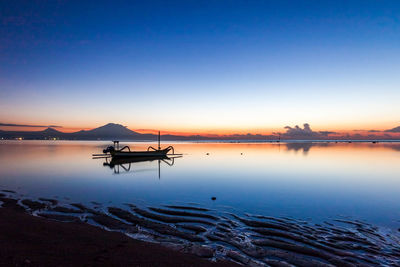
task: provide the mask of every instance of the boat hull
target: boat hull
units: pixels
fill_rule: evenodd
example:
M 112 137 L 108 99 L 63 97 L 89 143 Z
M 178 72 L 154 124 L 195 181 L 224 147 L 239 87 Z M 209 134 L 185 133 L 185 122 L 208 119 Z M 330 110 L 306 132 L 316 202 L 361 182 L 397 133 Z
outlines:
M 115 158 L 115 157 L 108 163 L 104 163 L 103 165 L 109 166 L 112 168 L 116 166 L 116 165 L 120 165 L 133 163 L 146 162 L 150 162 L 155 160 L 159 160 L 170 159 L 166 156 L 165 155 L 161 156 L 143 157 L 123 157 Z
M 162 149 L 164 150 L 146 151 L 131 151 L 133 152 L 115 151 L 111 152 L 112 157 L 115 158 L 152 158 L 165 157 L 170 150 L 171 149 Z

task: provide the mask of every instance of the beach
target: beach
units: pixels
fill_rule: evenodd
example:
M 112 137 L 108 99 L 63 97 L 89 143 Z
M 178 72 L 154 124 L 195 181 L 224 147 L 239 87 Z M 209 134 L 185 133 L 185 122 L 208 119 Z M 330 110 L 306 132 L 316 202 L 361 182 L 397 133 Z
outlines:
M 80 222 L 60 222 L 30 215 L 12 199 L 2 199 L 4 205 L 0 209 L 0 266 L 7 266 L 238 266 L 234 262 L 224 261 L 212 262 L 193 255 L 182 253 L 157 244 L 135 240 L 119 232 L 113 232 Z
M 0 265 L 7 266 L 133 266 L 289 266 L 355 266 L 395 265 L 399 263 L 400 250 L 398 246 L 399 238 L 397 233 L 385 232 L 371 224 L 356 220 L 338 219 L 322 224 L 314 224 L 301 220 L 256 215 L 238 216 L 231 213 L 231 219 L 224 216 L 218 217 L 211 215 L 209 210 L 199 207 L 170 205 L 165 208 L 139 208 L 133 204 L 127 204 L 126 208 L 112 207 L 92 208 L 79 203 L 60 203 L 57 199 L 40 198 L 36 199 L 18 198 L 16 192 L 11 190 L 1 190 L 0 197 L 2 205 L 0 209 Z

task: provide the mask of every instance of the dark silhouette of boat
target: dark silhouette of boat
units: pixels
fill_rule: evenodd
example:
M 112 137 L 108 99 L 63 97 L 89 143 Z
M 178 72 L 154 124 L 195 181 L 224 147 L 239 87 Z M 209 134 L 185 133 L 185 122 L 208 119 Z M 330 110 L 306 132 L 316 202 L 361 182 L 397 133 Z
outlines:
M 135 156 L 125 157 L 103 157 L 106 159 L 102 166 L 106 166 L 114 170 L 114 174 L 121 174 L 120 169 L 124 173 L 134 172 L 132 169 L 132 165 L 137 163 L 146 162 L 158 161 L 158 178 L 162 177 L 161 176 L 160 165 L 161 161 L 170 166 L 174 165 L 175 158 L 181 157 L 181 155 L 176 155 L 176 154 L 169 157 L 165 155 L 159 156 L 151 156 L 139 157 Z
M 95 154 L 92 156 L 99 157 L 110 156 L 114 159 L 121 158 L 136 158 L 139 160 L 142 158 L 148 159 L 151 158 L 157 159 L 161 157 L 166 157 L 168 153 L 172 151 L 172 155 L 174 155 L 174 149 L 171 145 L 161 150 L 160 143 L 160 131 L 158 134 L 158 147 L 157 149 L 151 146 L 150 146 L 144 151 L 131 151 L 130 146 L 125 146 L 120 149 L 119 146 L 119 141 L 113 141 L 114 145 L 113 146 L 109 146 L 105 149 L 103 151 L 104 154 Z
M 147 151 L 131 151 L 129 147 L 125 146 L 121 149 L 114 149 L 116 148 L 112 146 L 108 146 L 105 150 L 102 151 L 106 154 L 108 153 L 114 158 L 139 158 L 137 159 L 144 158 L 153 158 L 166 157 L 168 153 L 172 150 L 173 152 L 173 148 L 174 147 L 170 146 L 164 149 L 156 149 L 150 146 Z
M 118 165 L 122 165 L 126 164 L 135 163 L 145 162 L 159 160 L 167 160 L 171 159 L 167 156 L 165 154 L 164 156 L 160 156 L 148 157 L 150 156 L 142 157 L 116 157 L 112 157 L 110 161 L 106 160 L 107 161 L 103 163 L 104 166 L 108 166 L 111 168 L 113 168 Z
M 150 146 L 144 151 L 131 151 L 130 146 L 125 146 L 120 149 L 119 146 L 119 141 L 113 141 L 114 146 L 109 146 L 103 150 L 103 154 L 93 154 L 93 159 L 105 158 L 105 163 L 104 161 L 103 166 L 107 166 L 114 170 L 115 175 L 120 173 L 120 167 L 126 172 L 131 172 L 131 165 L 135 163 L 158 160 L 158 175 L 160 179 L 160 163 L 163 162 L 170 166 L 174 165 L 174 159 L 183 155 L 181 154 L 175 154 L 173 146 L 169 146 L 161 150 L 160 141 L 160 131 L 158 137 L 158 149 Z

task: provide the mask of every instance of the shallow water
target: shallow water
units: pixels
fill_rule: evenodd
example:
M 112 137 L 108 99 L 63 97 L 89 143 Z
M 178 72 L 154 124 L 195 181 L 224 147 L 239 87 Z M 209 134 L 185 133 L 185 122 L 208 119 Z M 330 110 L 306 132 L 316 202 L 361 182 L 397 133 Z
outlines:
M 400 250 L 400 184 L 399 143 L 229 143 L 174 143 L 175 153 L 183 153 L 182 157 L 171 160 L 127 163 L 110 167 L 110 159 L 92 159 L 92 153 L 100 153 L 108 142 L 56 141 L 1 141 L 0 148 L 0 201 L 7 202 L 9 198 L 16 199 L 33 214 L 59 220 L 70 220 L 74 218 L 110 229 L 122 231 L 135 238 L 160 242 L 176 249 L 211 258 L 228 258 L 244 264 L 275 264 L 277 260 L 300 266 L 311 262 L 315 265 L 331 264 L 340 266 L 354 263 L 367 265 L 384 264 L 399 264 Z M 134 149 L 146 149 L 149 144 L 139 143 L 129 143 Z
M 183 157 L 175 159 L 173 167 L 161 161 L 159 170 L 158 161 L 131 163 L 128 173 L 123 167 L 129 168 L 129 164 L 117 166 L 115 170 L 103 165 L 104 159 L 92 159 L 92 153 L 100 153 L 108 142 L 56 141 L 2 141 L 0 147 L 0 186 L 33 197 L 52 197 L 67 198 L 77 202 L 88 203 L 92 201 L 118 205 L 124 203 L 141 203 L 157 206 L 163 204 L 195 203 L 205 207 L 238 213 L 246 213 L 273 216 L 283 216 L 309 220 L 317 222 L 340 216 L 348 216 L 386 227 L 400 228 L 400 143 L 298 143 L 278 144 L 183 143 L 173 144 L 177 153 L 184 153 Z M 138 143 L 128 144 L 137 149 L 146 148 L 148 144 Z M 114 173 L 119 169 L 119 174 Z M 210 199 L 216 197 L 215 201 Z

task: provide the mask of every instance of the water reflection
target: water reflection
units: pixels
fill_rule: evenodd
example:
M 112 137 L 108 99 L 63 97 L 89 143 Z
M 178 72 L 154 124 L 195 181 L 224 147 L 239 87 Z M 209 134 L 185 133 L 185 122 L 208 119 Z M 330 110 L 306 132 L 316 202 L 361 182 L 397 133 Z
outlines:
M 176 158 L 180 158 L 182 156 L 175 156 L 171 157 L 167 156 L 160 156 L 158 157 L 136 157 L 120 158 L 104 157 L 105 161 L 102 165 L 108 167 L 114 171 L 114 174 L 118 174 L 125 173 L 143 171 L 143 169 L 139 170 L 135 170 L 133 165 L 144 162 L 151 162 L 158 161 L 158 178 L 161 179 L 161 162 L 169 166 L 173 166 Z
M 312 146 L 316 145 L 312 143 L 287 143 L 286 145 L 286 149 L 287 151 L 291 151 L 291 150 L 297 153 L 298 151 L 302 151 L 303 155 L 307 155 Z
M 67 198 L 74 202 L 89 203 L 93 202 L 106 203 L 111 201 L 115 205 L 140 202 L 157 207 L 167 204 L 195 203 L 210 209 L 219 211 L 228 209 L 236 214 L 250 213 L 271 216 L 290 216 L 296 218 L 310 218 L 314 221 L 322 221 L 329 217 L 336 218 L 339 214 L 399 229 L 400 212 L 400 143 L 394 143 L 280 143 L 173 143 L 177 153 L 184 153 L 184 157 L 178 160 L 158 159 L 151 161 L 119 162 L 109 159 L 93 160 L 91 156 L 94 152 L 102 150 L 109 142 L 57 141 L 0 141 L 0 189 L 10 189 L 29 196 Z M 145 150 L 149 143 L 128 143 L 136 150 Z M 157 179 L 159 170 L 164 179 Z M 114 171 L 121 174 L 126 173 L 129 175 L 114 175 Z M 215 195 L 216 201 L 210 200 Z
M 310 151 L 312 147 L 329 148 L 340 147 L 344 148 L 345 147 L 349 147 L 349 144 L 353 144 L 350 142 L 339 142 L 289 142 L 283 144 L 288 152 L 292 151 L 296 153 L 301 151 L 304 156 L 307 156 Z M 370 142 L 360 142 L 350 147 L 356 146 L 371 149 L 376 148 L 387 148 L 395 150 L 400 152 L 400 144 L 394 143 L 388 143 L 381 145 L 376 141 Z

